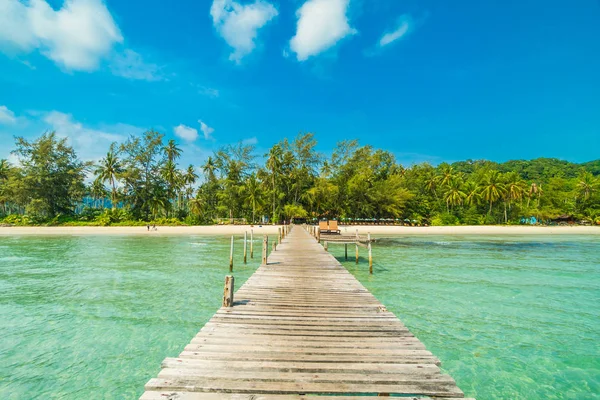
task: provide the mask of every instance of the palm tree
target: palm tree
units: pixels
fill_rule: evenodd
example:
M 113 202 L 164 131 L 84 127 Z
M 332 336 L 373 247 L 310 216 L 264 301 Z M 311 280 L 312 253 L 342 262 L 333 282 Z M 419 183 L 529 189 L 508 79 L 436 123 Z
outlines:
M 199 195 L 198 196 L 189 200 L 189 202 L 190 212 L 191 212 L 196 215 L 199 216 L 201 215 L 204 209 L 205 205 L 204 199 Z
M 481 189 L 477 183 L 473 181 L 467 181 L 464 186 L 464 191 L 466 195 L 464 201 L 465 205 L 471 206 L 479 204 L 481 197 Z
M 243 190 L 247 200 L 251 204 L 252 208 L 252 223 L 255 223 L 255 218 L 256 206 L 261 203 L 262 199 L 262 193 L 261 184 L 254 173 L 249 176 L 244 185 Z
M 213 181 L 215 180 L 215 176 L 216 170 L 217 169 L 216 164 L 214 160 L 211 156 L 209 156 L 206 162 L 202 167 L 204 173 L 208 182 Z
M 117 154 L 111 145 L 111 147 L 105 158 L 101 159 L 100 164 L 96 166 L 95 174 L 100 182 L 105 183 L 106 181 L 110 182 L 111 188 L 111 201 L 112 209 L 115 209 L 117 205 L 117 191 L 116 184 L 121 175 L 125 171 Z
M 150 194 L 148 201 L 148 203 L 153 219 L 157 219 L 156 218 L 158 214 L 161 209 L 168 211 L 170 204 L 169 198 L 162 188 L 155 186 Z
M 275 223 L 276 213 L 276 200 L 277 196 L 276 179 L 276 175 L 280 174 L 282 165 L 283 149 L 278 143 L 272 147 L 267 155 L 266 168 L 270 171 L 271 175 L 272 191 L 273 200 L 272 207 L 272 219 Z
M 445 165 L 442 170 L 442 174 L 438 177 L 438 179 L 440 186 L 445 186 L 449 184 L 456 176 L 455 172 L 453 167 L 449 165 Z
M 579 176 L 577 185 L 578 193 L 578 197 L 583 200 L 584 203 L 587 202 L 592 195 L 596 190 L 598 186 L 598 181 L 593 175 L 593 174 L 587 171 L 583 171 Z
M 438 178 L 433 171 L 429 171 L 426 176 L 425 179 L 425 189 L 433 194 L 436 198 L 437 200 L 437 188 L 439 179 Z
M 194 166 L 190 164 L 185 172 L 182 176 L 183 185 L 186 187 L 185 194 L 186 200 L 188 203 L 193 193 L 193 186 L 199 176 L 196 173 Z
M 103 183 L 100 179 L 94 180 L 89 188 L 89 193 L 93 200 L 94 208 L 98 208 L 98 204 L 99 200 L 102 200 L 101 206 L 100 208 L 104 209 L 104 201 L 107 193 Z
M 178 147 L 177 146 L 177 142 L 176 144 L 175 140 L 171 139 L 164 148 L 165 155 L 167 156 L 167 161 L 174 162 L 181 156 L 182 152 L 182 150 Z
M 506 174 L 505 177 L 504 212 L 505 224 L 508 220 L 507 203 L 508 205 L 508 210 L 511 210 L 513 202 L 517 201 L 522 199 L 526 190 L 526 184 L 518 173 L 513 171 Z
M 492 211 L 493 203 L 503 196 L 505 190 L 505 186 L 502 181 L 502 177 L 500 173 L 495 170 L 491 170 L 484 176 L 482 190 L 482 195 L 485 200 L 489 203 L 489 207 L 488 216 Z
M 448 213 L 450 210 L 450 208 L 463 204 L 463 201 L 467 196 L 463 190 L 462 192 L 462 179 L 456 177 L 452 177 L 445 186 L 444 199 L 446 202 Z
M 4 184 L 8 179 L 11 167 L 10 163 L 5 159 L 0 159 L 0 192 L 2 192 L 1 196 L 3 200 L 3 214 L 6 215 L 7 213 L 7 196 L 4 195 Z
M 167 185 L 167 196 L 170 203 L 175 197 L 175 193 L 178 185 L 179 180 L 179 176 L 177 168 L 175 162 L 169 159 L 162 167 L 161 172 L 162 178 L 166 181 Z M 167 211 L 167 217 L 169 217 L 168 209 Z

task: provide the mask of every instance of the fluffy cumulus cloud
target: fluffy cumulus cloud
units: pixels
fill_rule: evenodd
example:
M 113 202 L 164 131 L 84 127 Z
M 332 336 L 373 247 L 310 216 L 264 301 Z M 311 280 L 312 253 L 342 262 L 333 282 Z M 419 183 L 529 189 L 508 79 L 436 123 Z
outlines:
M 345 37 L 356 33 L 357 31 L 350 26 L 347 15 L 349 0 L 308 0 L 298 9 L 296 14 L 298 19 L 296 33 L 290 42 L 290 49 L 295 52 L 299 61 L 303 61 L 324 51 L 332 47 L 339 41 Z
M 61 9 L 55 10 L 44 0 L 31 0 L 26 3 L 16 0 L 0 0 L 0 49 L 7 51 L 23 51 L 28 52 L 38 48 L 45 56 L 66 69 L 88 71 L 96 69 L 101 59 L 109 56 L 114 45 L 123 41 L 121 33 L 105 4 L 100 0 L 66 0 Z
M 229 58 L 233 61 L 239 63 L 241 59 L 252 52 L 256 46 L 256 40 L 258 33 L 257 31 L 278 15 L 278 11 L 272 4 L 262 0 L 256 0 L 254 3 L 242 5 L 234 0 L 214 0 L 210 12 L 214 26 L 218 32 L 233 50 Z
M 0 124 L 13 124 L 16 122 L 16 118 L 14 112 L 13 112 L 5 106 L 3 105 L 4 106 L 0 106 Z
M 407 15 L 404 15 L 399 18 L 395 28 L 391 31 L 384 34 L 379 41 L 378 44 L 379 47 L 384 47 L 401 39 L 407 35 L 411 30 L 412 25 L 412 21 L 411 17 Z
M 214 128 L 213 128 L 209 126 L 205 123 L 203 121 L 199 120 L 198 123 L 199 121 L 201 128 L 202 133 L 203 131 L 204 139 L 207 140 L 211 140 L 213 139 L 212 134 L 214 132 Z
M 67 137 L 79 156 L 85 160 L 98 160 L 103 156 L 112 142 L 117 142 L 124 141 L 127 137 L 122 124 L 112 127 L 108 126 L 101 129 L 94 129 L 83 125 L 82 123 L 75 120 L 72 115 L 56 111 L 52 111 L 44 114 L 42 120 L 51 131 L 56 131 L 56 134 L 62 137 Z M 132 134 L 139 133 L 142 129 L 128 126 L 127 133 Z
M 182 124 L 181 124 L 173 129 L 176 136 L 186 141 L 191 142 L 195 141 L 198 137 L 198 131 L 195 129 Z

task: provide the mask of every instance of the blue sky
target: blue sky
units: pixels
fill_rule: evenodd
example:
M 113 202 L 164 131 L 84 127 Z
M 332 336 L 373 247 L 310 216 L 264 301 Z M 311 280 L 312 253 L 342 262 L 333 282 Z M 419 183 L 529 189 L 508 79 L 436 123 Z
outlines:
M 85 160 L 101 158 L 111 142 L 152 127 L 179 141 L 187 154 L 182 162 L 200 165 L 209 153 L 223 145 L 243 140 L 257 145 L 259 154 L 284 137 L 294 137 L 298 131 L 315 132 L 321 152 L 329 153 L 339 140 L 353 139 L 392 151 L 403 164 L 485 158 L 500 161 L 517 158 L 556 157 L 579 162 L 600 158 L 600 3 L 595 0 L 568 2 L 553 0 L 486 1 L 396 0 L 211 0 L 166 2 L 162 0 L 58 0 L 0 0 L 0 158 L 9 157 L 14 135 L 33 137 L 51 129 L 68 138 Z

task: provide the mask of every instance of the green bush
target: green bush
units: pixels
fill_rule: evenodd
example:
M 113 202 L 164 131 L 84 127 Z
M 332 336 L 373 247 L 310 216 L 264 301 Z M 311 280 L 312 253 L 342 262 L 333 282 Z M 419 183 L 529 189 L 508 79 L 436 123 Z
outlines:
M 453 214 L 445 212 L 446 213 L 436 214 L 431 218 L 431 225 L 434 226 L 459 225 L 459 221 L 458 217 Z

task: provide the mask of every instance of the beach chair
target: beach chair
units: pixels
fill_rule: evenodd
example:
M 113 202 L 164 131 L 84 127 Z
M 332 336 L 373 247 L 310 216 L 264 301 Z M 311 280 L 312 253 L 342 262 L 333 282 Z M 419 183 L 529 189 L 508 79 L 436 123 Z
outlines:
M 329 221 L 329 232 L 331 233 L 335 233 L 340 234 L 341 232 L 339 228 L 338 227 L 338 222 L 335 220 L 331 220 L 333 221 Z
M 328 221 L 319 221 L 319 228 L 322 234 L 324 232 L 329 232 L 329 230 Z

